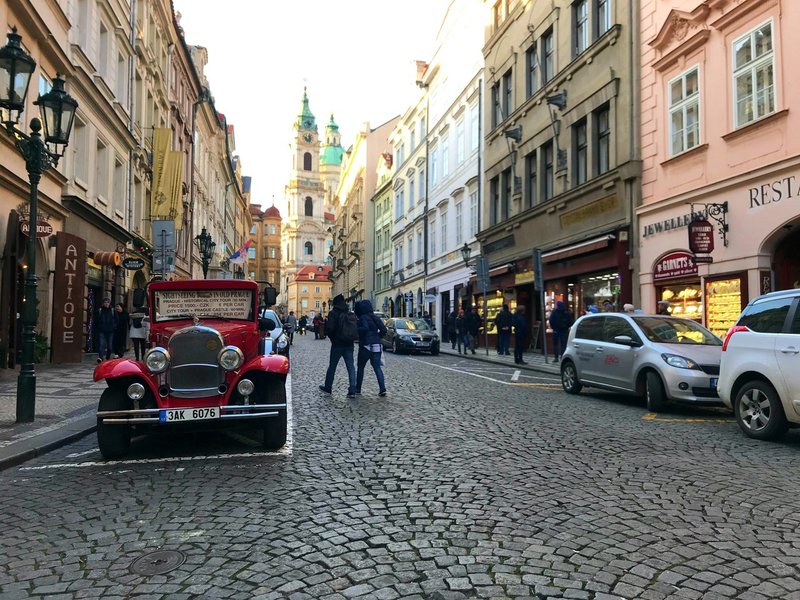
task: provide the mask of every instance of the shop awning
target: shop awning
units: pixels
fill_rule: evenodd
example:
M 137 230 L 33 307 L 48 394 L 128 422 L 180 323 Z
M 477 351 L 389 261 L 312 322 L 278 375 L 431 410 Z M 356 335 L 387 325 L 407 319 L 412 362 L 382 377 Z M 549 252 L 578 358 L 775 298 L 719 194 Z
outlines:
M 547 263 L 555 262 L 608 247 L 611 241 L 615 239 L 614 234 L 609 234 L 589 240 L 542 254 L 542 262 Z
M 489 270 L 488 275 L 490 278 L 506 273 L 515 266 L 510 263 L 509 263 L 493 268 Z

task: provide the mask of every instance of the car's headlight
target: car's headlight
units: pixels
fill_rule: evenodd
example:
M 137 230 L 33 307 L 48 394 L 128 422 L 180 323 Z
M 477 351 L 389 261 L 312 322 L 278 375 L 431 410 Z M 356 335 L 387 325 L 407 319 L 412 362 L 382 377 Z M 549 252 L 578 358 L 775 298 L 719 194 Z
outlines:
M 288 345 L 288 340 L 287 336 L 282 334 L 276 338 L 276 347 L 279 351 L 282 350 L 286 349 Z
M 692 360 L 679 355 L 669 354 L 666 353 L 661 355 L 662 359 L 668 364 L 673 367 L 687 369 L 701 370 L 700 366 Z
M 222 368 L 228 371 L 236 370 L 243 364 L 244 358 L 242 351 L 237 346 L 227 346 L 221 350 L 218 357 L 218 362 Z
M 144 362 L 149 370 L 153 373 L 162 373 L 168 368 L 170 360 L 169 354 L 166 349 L 159 347 L 155 347 L 147 352 Z

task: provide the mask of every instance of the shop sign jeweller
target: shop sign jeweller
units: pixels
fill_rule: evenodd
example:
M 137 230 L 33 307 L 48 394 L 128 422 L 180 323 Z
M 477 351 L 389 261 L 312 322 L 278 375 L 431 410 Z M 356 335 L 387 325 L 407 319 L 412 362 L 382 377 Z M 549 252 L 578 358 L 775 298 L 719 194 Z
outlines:
M 714 248 L 714 227 L 707 219 L 698 219 L 688 225 L 689 239 L 689 249 L 695 254 L 709 254 L 713 252 Z

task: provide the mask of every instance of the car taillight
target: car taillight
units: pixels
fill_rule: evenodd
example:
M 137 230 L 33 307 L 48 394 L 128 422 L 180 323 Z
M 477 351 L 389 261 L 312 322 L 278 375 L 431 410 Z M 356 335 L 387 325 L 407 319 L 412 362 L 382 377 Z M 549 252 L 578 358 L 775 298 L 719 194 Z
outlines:
M 723 352 L 726 351 L 729 342 L 733 335 L 738 332 L 751 331 L 745 326 L 733 326 L 728 331 L 723 342 L 722 349 Z

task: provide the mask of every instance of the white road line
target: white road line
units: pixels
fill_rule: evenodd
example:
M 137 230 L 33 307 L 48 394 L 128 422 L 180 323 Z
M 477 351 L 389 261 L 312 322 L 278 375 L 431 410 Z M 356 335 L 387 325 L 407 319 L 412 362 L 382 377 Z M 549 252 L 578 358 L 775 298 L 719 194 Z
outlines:
M 167 457 L 113 461 L 91 461 L 80 463 L 63 463 L 24 467 L 20 467 L 20 471 L 33 471 L 66 468 L 102 467 L 127 466 L 137 464 L 166 463 L 187 461 L 188 462 L 206 460 L 219 460 L 256 457 L 265 458 L 272 456 L 287 456 L 292 454 L 293 438 L 292 405 L 291 400 L 292 396 L 291 375 L 287 375 L 287 441 L 285 446 L 276 452 L 251 452 L 224 454 L 178 457 Z M 69 454 L 66 458 L 75 458 L 98 450 L 93 449 L 85 452 Z M 124 473 L 130 470 L 123 470 L 116 473 Z
M 521 372 L 520 370 L 515 370 L 512 375 L 511 377 L 511 381 L 514 382 L 518 381 L 520 376 Z
M 422 363 L 433 367 L 456 372 L 487 380 L 505 385 L 516 385 L 511 382 L 504 381 L 480 375 L 479 374 L 449 367 L 432 362 L 422 360 L 411 357 L 408 358 L 410 360 Z
M 83 452 L 71 453 L 66 456 L 66 458 L 76 458 L 97 452 L 99 452 L 99 450 L 95 448 L 95 449 L 88 450 Z

